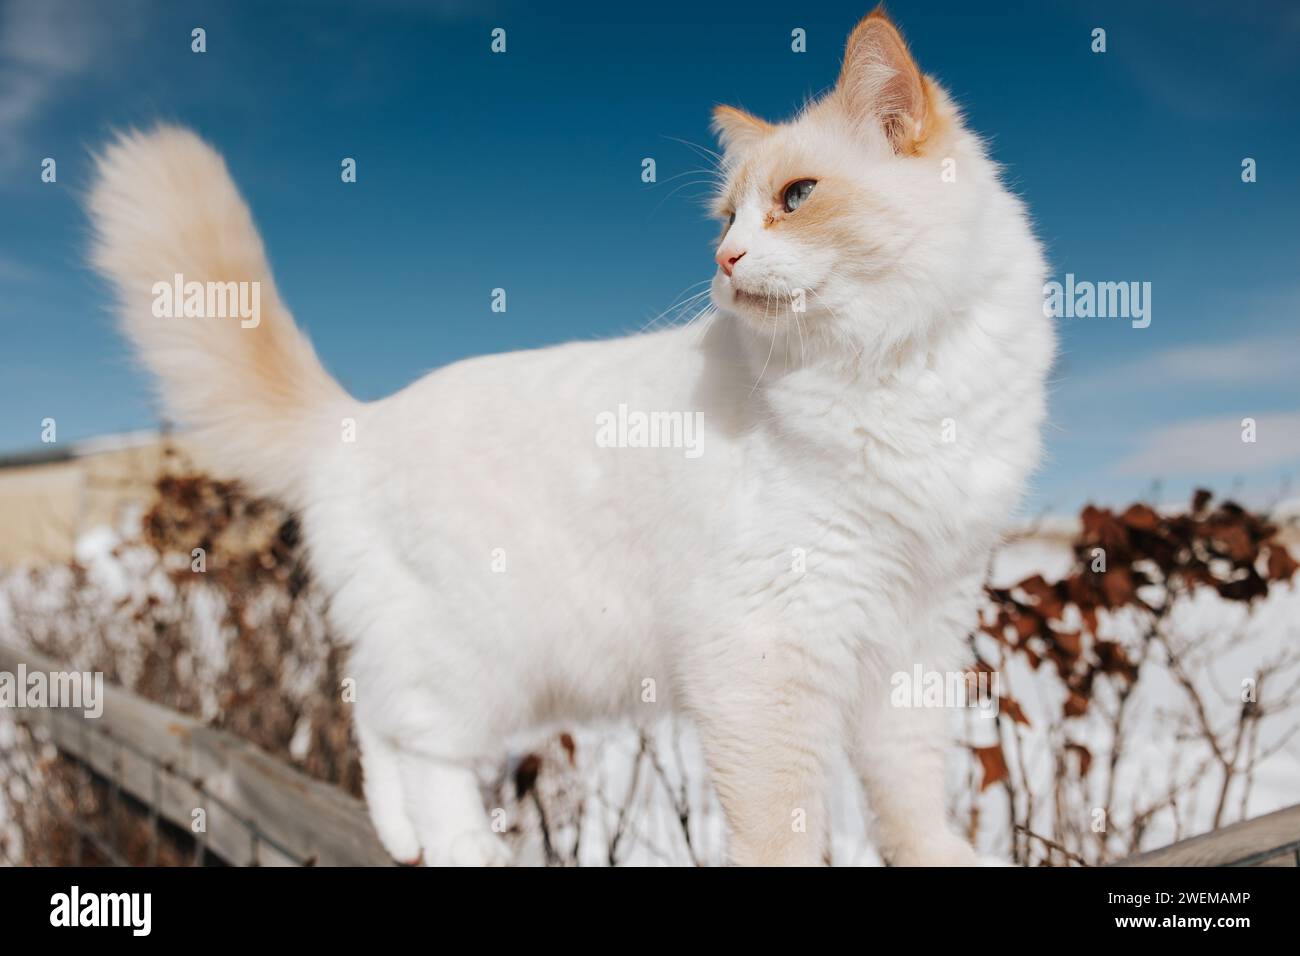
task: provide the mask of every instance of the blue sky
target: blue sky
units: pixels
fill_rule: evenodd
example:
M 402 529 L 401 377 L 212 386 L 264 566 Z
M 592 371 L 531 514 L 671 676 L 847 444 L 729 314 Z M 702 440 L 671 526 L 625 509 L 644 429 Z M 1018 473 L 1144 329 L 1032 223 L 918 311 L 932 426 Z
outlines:
M 222 150 L 263 231 L 280 288 L 331 370 L 359 398 L 378 398 L 437 366 L 471 355 L 637 330 L 711 273 L 715 225 L 704 216 L 699 156 L 679 140 L 710 146 L 709 108 L 724 101 L 779 119 L 834 81 L 844 39 L 867 3 L 615 4 L 389 0 L 307 2 L 0 1 L 0 454 L 38 447 L 42 418 L 55 417 L 61 442 L 154 425 L 159 412 L 107 316 L 105 287 L 85 267 L 86 223 L 78 201 L 89 174 L 88 152 L 116 128 L 166 119 L 191 125 Z M 1196 483 L 1267 502 L 1300 471 L 1300 174 L 1300 5 L 1285 2 L 896 2 L 889 5 L 923 68 L 949 87 L 1031 208 L 1057 277 L 1152 283 L 1152 325 L 1143 330 L 1117 319 L 1060 319 L 1063 354 L 1054 379 L 1047 461 L 1028 509 L 1068 510 L 1089 499 L 1120 504 L 1161 484 L 1161 497 L 1181 497 Z M 490 312 L 490 289 L 508 289 L 508 313 Z M 358 183 L 340 182 L 342 157 L 357 158 Z M 492 28 L 507 29 L 508 53 L 489 52 Z M 656 158 L 659 183 L 640 182 L 642 158 Z M 58 183 L 40 182 L 42 158 L 58 160 Z M 1241 418 L 1257 419 L 1257 443 L 1240 442 Z M 208 52 L 191 53 L 190 30 L 206 28 Z M 1090 52 L 1092 28 L 1107 30 L 1107 53 Z M 807 53 L 790 52 L 790 31 L 807 30 Z M 1258 182 L 1241 182 L 1242 158 L 1257 160 Z

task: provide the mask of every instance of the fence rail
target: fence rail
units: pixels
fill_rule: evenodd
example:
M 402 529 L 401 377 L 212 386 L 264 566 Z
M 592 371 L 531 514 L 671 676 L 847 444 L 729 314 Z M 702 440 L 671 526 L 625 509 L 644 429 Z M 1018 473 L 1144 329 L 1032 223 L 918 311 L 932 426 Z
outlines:
M 105 683 L 102 716 L 88 720 L 81 710 L 46 707 L 17 711 L 21 723 L 45 728 L 53 745 L 107 783 L 113 796 L 124 791 L 146 807 L 154 828 L 159 817 L 195 835 L 197 860 L 207 851 L 234 865 L 392 865 L 392 861 L 377 840 L 363 803 L 331 785 L 305 776 L 241 738 Z M 1300 804 L 1115 863 L 1119 866 L 1300 866 Z M 0 643 L 0 671 L 66 673 L 70 668 L 34 651 Z M 69 820 L 81 839 L 94 846 L 110 863 L 125 864 L 120 851 L 79 818 Z M 206 816 L 204 831 L 195 833 L 192 825 L 197 809 Z
M 237 736 L 105 683 L 102 716 L 88 720 L 80 709 L 38 708 L 15 711 L 22 723 L 46 729 L 54 746 L 108 782 L 112 792 L 126 791 L 156 815 L 193 834 L 199 846 L 236 865 L 392 865 L 376 837 L 363 804 L 332 785 L 307 777 Z M 52 673 L 66 672 L 68 667 L 30 650 L 0 643 L 0 670 Z M 104 846 L 77 820 L 72 824 L 113 862 L 122 862 L 115 848 Z M 204 831 L 194 833 L 195 811 L 202 811 Z
M 1232 825 L 1130 858 L 1117 864 L 1121 866 L 1159 867 L 1270 866 L 1300 866 L 1300 805 L 1296 805 Z

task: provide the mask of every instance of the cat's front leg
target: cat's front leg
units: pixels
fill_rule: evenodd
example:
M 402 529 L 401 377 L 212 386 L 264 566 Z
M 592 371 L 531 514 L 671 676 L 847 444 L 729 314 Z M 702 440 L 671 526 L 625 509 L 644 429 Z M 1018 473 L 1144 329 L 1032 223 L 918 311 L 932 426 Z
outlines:
M 759 639 L 743 638 L 719 647 L 696 667 L 687 704 L 695 718 L 714 783 L 729 824 L 728 857 L 735 866 L 817 866 L 826 864 L 827 835 L 826 764 L 841 738 L 842 717 L 835 690 L 837 683 L 836 665 L 792 635 Z
M 897 866 L 974 866 L 978 860 L 970 844 L 954 832 L 947 819 L 944 764 L 945 752 L 950 740 L 951 710 L 943 707 L 895 706 L 885 692 L 871 704 L 857 727 L 857 738 L 850 746 L 850 759 L 864 787 L 874 818 L 874 836 L 880 853 L 887 863 Z

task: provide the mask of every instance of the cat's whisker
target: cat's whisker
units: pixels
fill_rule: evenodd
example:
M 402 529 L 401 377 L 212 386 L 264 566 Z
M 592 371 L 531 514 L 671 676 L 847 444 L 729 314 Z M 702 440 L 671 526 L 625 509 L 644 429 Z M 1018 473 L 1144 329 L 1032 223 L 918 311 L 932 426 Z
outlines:
M 800 363 L 801 367 L 806 365 L 807 359 L 806 350 L 801 323 L 798 314 L 794 308 L 794 301 L 793 296 L 794 288 L 787 282 L 783 282 L 785 298 L 789 301 L 790 307 L 790 314 L 795 326 L 799 341 L 801 354 Z M 787 342 L 789 337 L 787 327 Z
M 679 143 L 694 151 L 708 162 L 712 163 L 716 169 L 721 169 L 725 161 L 722 154 L 703 146 L 675 136 L 666 136 L 665 138 Z
M 712 180 L 695 180 L 680 184 L 661 199 L 652 212 L 652 214 L 658 211 L 662 206 L 666 202 L 682 190 L 692 186 L 707 185 L 712 185 Z M 693 197 L 696 198 L 706 198 L 704 197 Z
M 716 170 L 701 168 L 695 168 L 678 173 L 664 179 L 656 181 L 647 185 L 652 189 L 656 186 L 665 185 L 687 176 L 694 175 L 702 175 L 708 177 L 708 181 L 719 185 L 723 182 L 721 174 Z
M 706 288 L 693 292 L 691 291 L 702 285 L 709 285 L 713 280 L 710 278 L 697 281 L 683 288 L 674 299 L 673 303 L 663 311 L 667 312 L 679 307 L 683 304 L 691 301 L 701 295 L 708 294 L 711 290 Z
M 701 302 L 698 299 L 690 308 L 694 310 L 686 320 L 682 321 L 677 321 L 672 325 L 692 325 L 696 323 L 704 316 L 706 321 L 711 321 L 719 310 L 715 310 L 714 305 L 710 300 L 706 299 Z
M 843 328 L 843 321 L 838 311 L 828 304 L 816 289 L 811 287 L 806 290 L 815 296 L 825 309 L 836 319 L 836 323 L 832 326 L 832 330 L 836 337 L 848 347 L 853 353 L 854 362 L 859 361 L 865 348 L 865 344 L 853 340 Z M 832 270 L 827 274 L 833 277 L 842 278 L 839 274 Z
M 690 322 L 698 322 L 700 329 L 694 338 L 693 344 L 697 346 L 701 344 L 712 326 L 717 320 L 721 313 L 711 303 L 693 318 Z
M 707 288 L 673 304 L 649 320 L 639 330 L 643 332 L 658 328 L 662 319 L 674 312 L 676 312 L 680 318 L 680 314 L 690 309 L 704 297 L 710 294 L 711 290 Z M 692 288 L 701 283 L 694 283 L 686 289 Z M 675 324 L 675 319 L 666 324 L 670 326 Z M 708 282 L 712 280 L 702 280 Z
M 775 320 L 772 323 L 773 328 L 771 341 L 768 355 L 757 379 L 749 394 L 751 398 L 762 380 L 770 363 L 774 351 L 779 325 Z M 770 291 L 766 294 L 764 309 L 764 320 L 766 323 L 768 316 L 768 307 L 770 304 Z

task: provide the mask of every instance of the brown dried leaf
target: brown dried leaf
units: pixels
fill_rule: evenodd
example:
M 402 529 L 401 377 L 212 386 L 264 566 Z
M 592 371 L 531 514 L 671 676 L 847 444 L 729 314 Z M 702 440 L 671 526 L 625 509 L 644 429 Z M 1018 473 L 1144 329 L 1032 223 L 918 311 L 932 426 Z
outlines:
M 1021 611 L 1014 621 L 1014 625 L 1019 638 L 1022 641 L 1039 633 L 1044 629 L 1045 622 L 1035 611 L 1026 608 Z
M 1003 696 L 999 698 L 999 705 L 1000 711 L 1005 713 L 1015 722 L 1026 726 L 1030 726 L 1030 722 L 1024 713 L 1022 708 L 1017 700 L 1009 696 Z
M 1075 690 L 1071 689 L 1068 694 L 1064 704 L 1063 713 L 1066 718 L 1077 717 L 1084 715 L 1088 709 L 1089 702 L 1087 697 Z
M 517 799 L 521 799 L 527 795 L 534 789 L 542 764 L 542 758 L 537 753 L 529 753 L 521 759 L 515 770 L 514 780 Z
M 1283 581 L 1291 579 L 1300 565 L 1290 554 L 1286 547 L 1279 543 L 1270 544 L 1267 563 L 1267 570 L 1269 581 Z
M 1217 525 L 1211 532 L 1210 536 L 1217 550 L 1236 562 L 1252 562 L 1257 553 L 1257 548 L 1246 528 L 1241 524 Z
M 978 747 L 972 748 L 981 763 L 982 775 L 981 791 L 1009 777 L 1009 770 L 1000 743 L 986 747 Z
M 1126 650 L 1121 644 L 1111 641 L 1097 641 L 1094 646 L 1095 651 L 1100 662 L 1100 670 L 1104 673 L 1121 676 L 1130 681 L 1136 680 L 1138 668 L 1129 661 Z
M 1118 567 L 1107 571 L 1102 577 L 1101 584 L 1107 607 L 1112 609 L 1122 607 L 1130 603 L 1135 595 L 1135 589 L 1130 572 L 1126 568 Z
M 1075 743 L 1067 744 L 1067 751 L 1076 754 L 1079 759 L 1079 777 L 1086 777 L 1090 769 L 1092 762 L 1092 756 L 1088 748 L 1080 744 Z
M 1141 504 L 1133 504 L 1125 511 L 1121 517 L 1123 524 L 1132 530 L 1153 531 L 1159 526 L 1160 522 L 1158 514 L 1148 506 Z
M 1033 600 L 1036 610 L 1044 617 L 1050 621 L 1059 620 L 1063 613 L 1065 606 L 1058 593 L 1056 587 L 1047 583 L 1039 573 L 1020 582 L 1019 586 Z
M 1080 631 L 1066 632 L 1052 631 L 1051 635 L 1053 643 L 1063 654 L 1070 658 L 1077 658 L 1082 652 L 1082 636 Z

